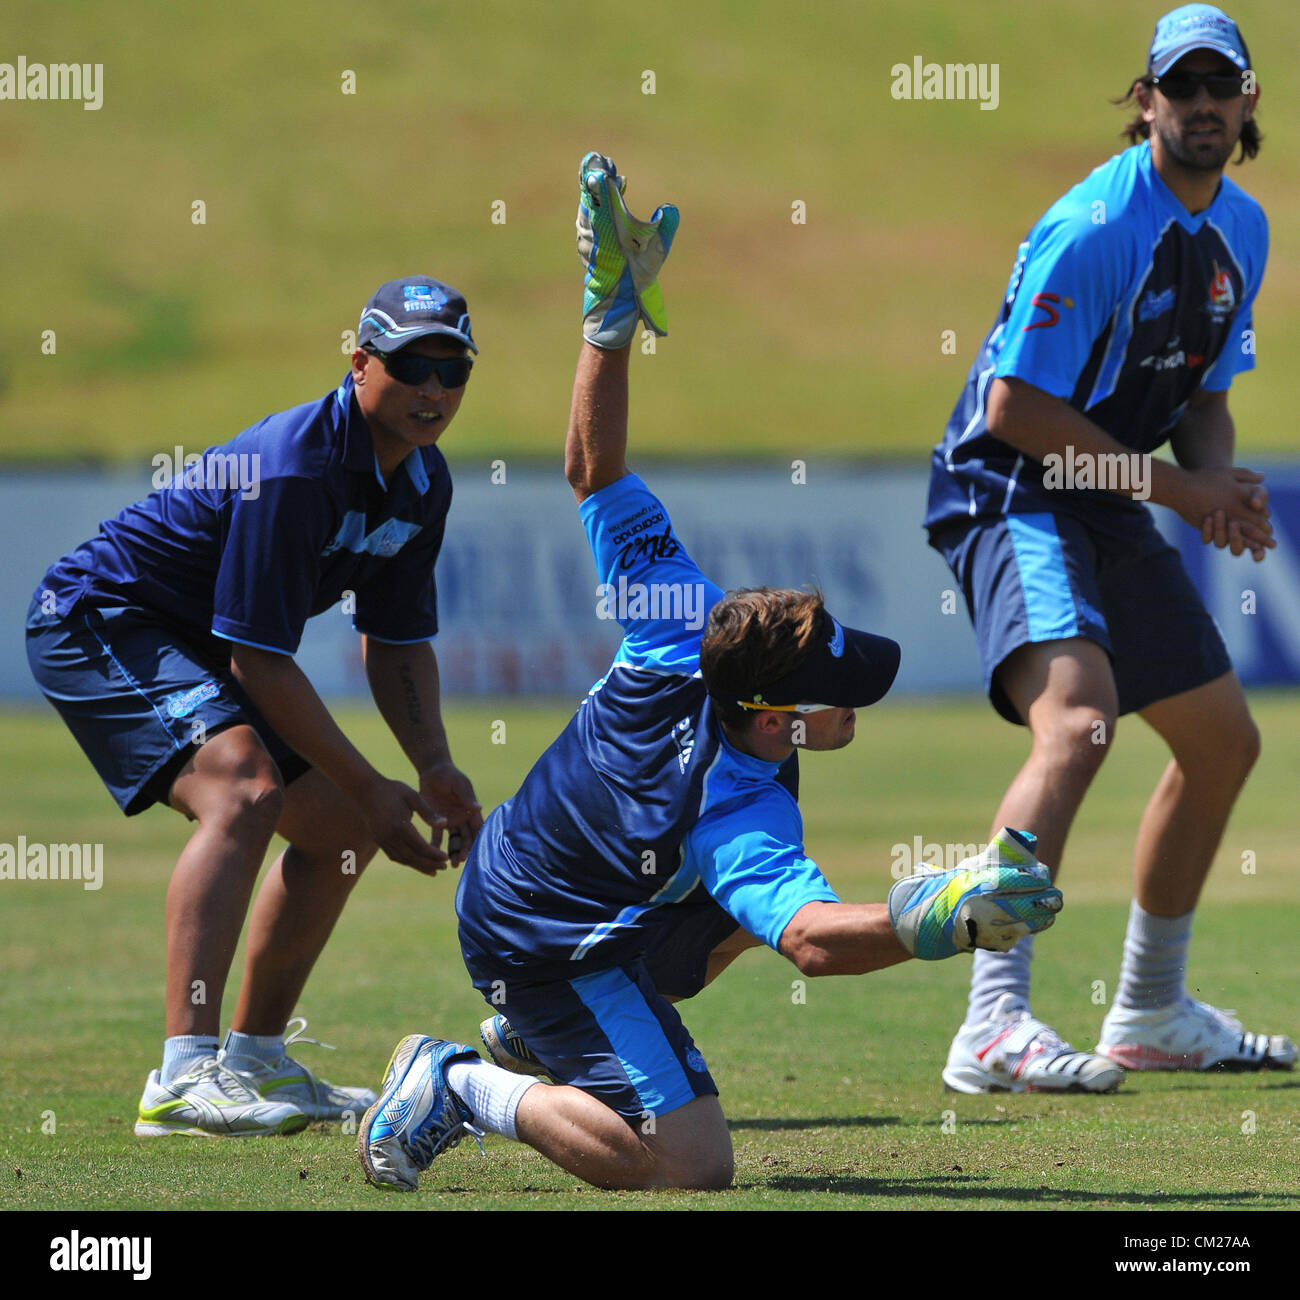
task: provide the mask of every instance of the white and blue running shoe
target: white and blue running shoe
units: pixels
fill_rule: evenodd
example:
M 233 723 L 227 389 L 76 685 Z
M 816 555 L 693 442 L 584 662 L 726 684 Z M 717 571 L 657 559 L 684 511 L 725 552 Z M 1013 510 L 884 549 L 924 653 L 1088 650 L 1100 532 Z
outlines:
M 480 1144 L 484 1132 L 473 1125 L 474 1114 L 446 1084 L 446 1068 L 461 1059 L 481 1059 L 471 1047 L 421 1035 L 408 1035 L 396 1047 L 385 1075 L 377 1102 L 366 1112 L 358 1132 L 358 1153 L 367 1181 L 377 1186 L 415 1192 L 420 1175 L 439 1153 L 454 1146 L 469 1132 Z

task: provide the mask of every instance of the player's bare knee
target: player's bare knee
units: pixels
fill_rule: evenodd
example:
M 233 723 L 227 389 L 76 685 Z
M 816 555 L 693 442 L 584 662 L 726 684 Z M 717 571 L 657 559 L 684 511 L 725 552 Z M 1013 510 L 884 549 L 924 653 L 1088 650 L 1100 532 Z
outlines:
M 716 1096 L 703 1096 L 660 1119 L 655 1136 L 641 1139 L 654 1164 L 654 1187 L 698 1190 L 717 1190 L 730 1186 L 734 1176 L 734 1157 L 730 1133 Z
M 1224 735 L 1220 739 L 1220 752 L 1240 775 L 1243 780 L 1253 767 L 1260 756 L 1262 744 L 1259 729 L 1252 719 L 1247 715 Z
M 292 846 L 304 861 L 334 867 L 341 864 L 346 875 L 358 877 L 378 854 L 378 847 L 370 837 L 363 824 L 348 828 L 334 828 L 326 834 L 286 834 Z
M 1116 720 L 1114 712 L 1090 706 L 1077 706 L 1058 713 L 1043 725 L 1035 729 L 1035 745 L 1044 759 L 1066 776 L 1088 779 L 1100 768 L 1114 739 Z
M 269 838 L 274 832 L 283 809 L 284 791 L 277 776 L 273 780 L 264 776 L 237 782 L 231 788 L 220 815 L 234 830 Z
M 1237 787 L 1243 784 L 1260 756 L 1261 739 L 1258 727 L 1248 715 L 1229 726 L 1222 726 L 1206 722 L 1204 745 L 1197 745 L 1193 752 L 1178 755 L 1179 764 L 1191 779 L 1218 785 L 1229 784 Z
M 361 875 L 377 854 L 377 846 L 367 840 L 357 842 L 341 841 L 333 845 L 320 855 L 320 859 L 329 865 L 342 871 L 343 875 L 355 882 Z
M 1251 770 L 1259 758 L 1262 750 L 1262 738 L 1257 726 L 1252 719 L 1248 719 L 1239 741 L 1239 754 L 1243 767 L 1243 775 Z
M 340 856 L 347 854 L 354 855 L 350 860 L 354 862 L 356 874 L 359 876 L 373 860 L 377 854 L 379 848 L 372 842 L 368 840 L 353 845 L 349 844 L 340 849 Z
M 715 1190 L 724 1190 L 730 1187 L 734 1179 L 734 1155 L 729 1148 L 724 1155 L 719 1155 L 713 1160 L 697 1169 L 694 1180 L 691 1185 L 693 1189 L 706 1191 Z
M 665 1186 L 683 1190 L 712 1191 L 729 1189 L 734 1179 L 734 1156 L 729 1140 L 725 1148 L 696 1153 L 675 1163 L 665 1171 L 667 1178 Z
M 355 867 L 355 872 L 359 875 L 378 853 L 378 846 L 370 836 L 368 827 L 359 813 L 342 819 L 331 827 L 321 846 L 322 855 L 330 861 L 338 861 L 344 858 Z

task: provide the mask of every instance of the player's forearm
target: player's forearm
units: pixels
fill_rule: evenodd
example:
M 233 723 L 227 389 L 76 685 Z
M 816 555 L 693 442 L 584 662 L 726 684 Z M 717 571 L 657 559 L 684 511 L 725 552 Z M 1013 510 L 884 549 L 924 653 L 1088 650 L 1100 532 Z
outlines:
M 418 774 L 451 760 L 447 738 L 440 711 L 440 678 L 435 654 L 431 644 L 388 645 L 363 637 L 363 654 L 370 689 L 380 713 Z
M 1132 456 L 1136 453 L 1061 399 L 1019 379 L 994 379 L 990 389 L 987 408 L 988 429 L 994 436 L 1041 464 L 1048 455 L 1066 456 L 1068 449 L 1077 463 L 1080 456 L 1087 456 L 1100 465 L 1102 457 Z M 1149 484 L 1149 498 L 1159 504 L 1168 504 L 1177 491 L 1182 472 L 1178 467 L 1166 461 L 1151 459 L 1149 476 L 1129 477 L 1128 482 Z M 1120 490 L 1113 494 L 1132 498 L 1136 492 Z
M 577 365 L 565 449 L 565 474 L 579 501 L 627 475 L 626 454 L 628 430 L 628 366 L 630 346 L 618 349 L 603 349 L 584 342 Z
M 344 791 L 359 799 L 367 787 L 383 778 L 340 730 L 304 673 L 291 657 L 237 644 L 231 650 L 231 674 L 247 692 L 276 733 L 299 754 Z
M 1233 465 L 1235 449 L 1235 425 L 1225 401 L 1187 407 L 1170 437 L 1170 444 L 1179 465 L 1186 469 L 1225 468 Z
M 864 974 L 908 960 L 910 956 L 899 941 L 890 921 L 886 904 L 862 905 L 813 901 L 800 908 L 782 934 L 778 950 L 796 965 L 802 973 L 810 976 Z

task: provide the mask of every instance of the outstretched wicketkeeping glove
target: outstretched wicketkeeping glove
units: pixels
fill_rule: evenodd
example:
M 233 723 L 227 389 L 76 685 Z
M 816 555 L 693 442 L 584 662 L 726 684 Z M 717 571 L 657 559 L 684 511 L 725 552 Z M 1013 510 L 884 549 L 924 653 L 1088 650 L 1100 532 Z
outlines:
M 978 948 L 1005 952 L 1023 937 L 1049 928 L 1063 905 L 1062 893 L 1052 886 L 1047 868 L 1035 859 L 1036 836 L 1004 827 L 980 856 L 967 859 L 951 870 L 929 869 L 900 880 L 890 891 L 888 902 L 890 921 L 906 951 L 921 959 L 938 960 Z
M 630 344 L 639 319 L 658 336 L 667 335 L 666 312 L 657 277 L 671 247 L 680 220 L 678 210 L 672 205 L 660 206 L 646 222 L 632 217 L 622 199 L 626 180 L 618 174 L 612 159 L 592 151 L 580 163 L 580 200 L 576 223 L 578 251 L 585 268 L 583 337 L 597 346 L 612 350 Z

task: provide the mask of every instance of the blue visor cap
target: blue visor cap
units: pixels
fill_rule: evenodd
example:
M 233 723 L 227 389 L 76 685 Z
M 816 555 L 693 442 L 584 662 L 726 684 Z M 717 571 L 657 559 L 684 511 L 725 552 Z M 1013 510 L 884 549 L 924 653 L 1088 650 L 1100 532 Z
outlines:
M 1208 4 L 1189 4 L 1165 14 L 1157 24 L 1148 55 L 1148 72 L 1161 77 L 1185 55 L 1197 50 L 1211 50 L 1227 58 L 1240 70 L 1245 71 L 1251 66 L 1247 47 L 1235 22 L 1219 9 Z
M 443 335 L 461 342 L 477 355 L 478 349 L 472 337 L 470 318 L 465 297 L 457 290 L 428 276 L 410 276 L 387 282 L 376 291 L 361 314 L 357 340 L 357 347 L 371 346 L 382 352 L 396 352 L 415 339 L 431 335 Z
M 821 626 L 815 636 L 811 651 L 795 669 L 755 694 L 750 704 L 784 706 L 805 702 L 848 708 L 866 707 L 879 701 L 890 689 L 898 672 L 901 656 L 900 646 L 894 640 L 842 626 L 824 608 L 821 612 Z

